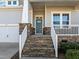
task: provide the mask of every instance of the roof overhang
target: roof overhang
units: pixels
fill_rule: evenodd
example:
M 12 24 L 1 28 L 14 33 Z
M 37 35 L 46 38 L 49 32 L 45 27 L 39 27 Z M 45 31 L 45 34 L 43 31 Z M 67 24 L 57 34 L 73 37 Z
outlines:
M 41 5 L 39 6 L 43 5 L 42 6 L 46 4 L 46 5 L 51 6 L 74 6 L 79 4 L 79 0 L 30 0 L 31 4 L 34 5 L 39 5 L 37 6 Z
M 79 0 L 28 0 L 31 2 L 78 2 Z

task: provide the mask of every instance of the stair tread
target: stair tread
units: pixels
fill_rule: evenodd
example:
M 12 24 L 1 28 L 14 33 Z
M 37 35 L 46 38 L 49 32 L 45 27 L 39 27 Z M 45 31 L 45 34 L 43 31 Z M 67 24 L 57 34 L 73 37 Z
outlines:
M 34 48 L 36 47 L 32 48 L 24 47 L 27 49 L 55 49 L 53 48 Z
M 41 36 L 43 35 L 39 36 L 34 35 L 30 36 L 28 39 L 27 37 L 27 42 L 26 40 L 22 53 L 23 51 L 23 55 L 29 56 L 54 56 L 54 51 L 53 44 L 51 36 L 46 35 L 44 36 L 45 35 Z M 50 54 L 51 55 L 49 55 L 49 54 Z

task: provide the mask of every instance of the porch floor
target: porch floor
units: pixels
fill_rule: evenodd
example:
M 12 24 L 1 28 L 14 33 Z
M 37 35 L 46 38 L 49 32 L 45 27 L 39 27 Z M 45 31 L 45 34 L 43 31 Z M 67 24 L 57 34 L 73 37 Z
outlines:
M 12 56 L 18 51 L 19 47 L 17 46 L 20 44 L 16 43 L 0 43 L 0 59 L 11 59 Z

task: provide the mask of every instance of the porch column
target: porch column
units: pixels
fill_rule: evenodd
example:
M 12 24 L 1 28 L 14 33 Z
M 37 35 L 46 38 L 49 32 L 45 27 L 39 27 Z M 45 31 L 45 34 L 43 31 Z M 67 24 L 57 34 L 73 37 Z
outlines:
M 21 23 L 28 23 L 28 8 L 29 10 L 28 6 L 29 2 L 28 0 L 24 0 L 23 11 L 22 15 L 22 19 Z
M 47 25 L 47 7 L 45 3 L 45 28 Z

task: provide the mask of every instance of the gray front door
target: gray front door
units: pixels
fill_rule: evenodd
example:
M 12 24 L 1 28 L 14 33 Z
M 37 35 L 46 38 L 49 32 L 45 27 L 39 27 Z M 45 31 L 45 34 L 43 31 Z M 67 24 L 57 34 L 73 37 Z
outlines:
M 36 34 L 42 34 L 42 17 L 36 17 Z

